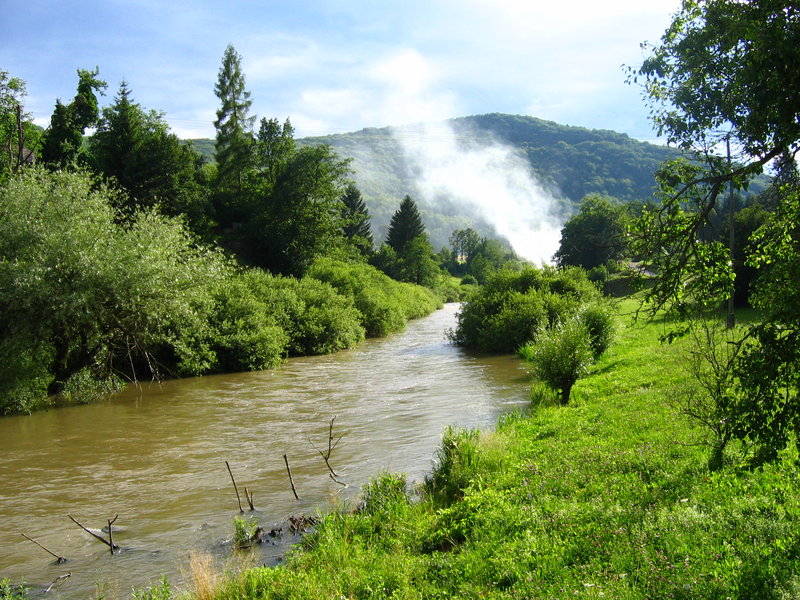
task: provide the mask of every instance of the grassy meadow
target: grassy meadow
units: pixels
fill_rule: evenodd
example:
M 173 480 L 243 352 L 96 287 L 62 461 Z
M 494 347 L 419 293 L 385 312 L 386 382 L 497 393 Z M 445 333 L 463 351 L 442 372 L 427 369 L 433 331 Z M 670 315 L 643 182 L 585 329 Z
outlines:
M 422 486 L 412 489 L 402 475 L 380 474 L 364 489 L 362 505 L 339 507 L 324 518 L 313 533 L 276 568 L 256 568 L 217 581 L 199 568 L 191 595 L 200 599 L 313 598 L 458 598 L 785 599 L 800 598 L 800 492 L 796 456 L 785 455 L 781 462 L 750 471 L 737 465 L 735 447 L 729 448 L 724 468 L 712 474 L 707 467 L 709 448 L 703 444 L 703 430 L 678 413 L 676 406 L 687 383 L 682 356 L 686 339 L 666 346 L 658 343 L 665 324 L 633 324 L 631 316 L 636 302 L 627 299 L 618 306 L 618 329 L 612 346 L 575 387 L 570 406 L 560 407 L 534 385 L 530 413 L 507 415 L 492 432 L 445 430 L 435 469 Z

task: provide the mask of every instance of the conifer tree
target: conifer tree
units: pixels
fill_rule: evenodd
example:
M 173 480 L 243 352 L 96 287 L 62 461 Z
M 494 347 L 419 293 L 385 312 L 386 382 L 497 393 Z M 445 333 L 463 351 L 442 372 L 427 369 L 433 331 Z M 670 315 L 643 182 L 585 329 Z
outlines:
M 343 215 L 345 224 L 343 228 L 345 236 L 364 254 L 368 253 L 372 250 L 374 242 L 370 224 L 370 215 L 362 196 L 361 192 L 354 183 L 349 183 L 342 198 L 343 208 Z
M 399 208 L 392 217 L 389 227 L 386 243 L 399 255 L 403 255 L 410 242 L 420 236 L 426 235 L 426 231 L 416 204 L 410 196 L 406 195 L 401 203 Z
M 247 116 L 251 106 L 250 93 L 245 88 L 245 78 L 241 66 L 241 57 L 230 43 L 224 53 L 215 88 L 215 93 L 221 102 L 214 125 L 216 129 L 216 159 L 218 167 L 217 180 L 219 191 L 226 195 L 240 196 L 243 192 L 245 175 L 252 162 L 253 142 L 252 128 L 255 118 Z M 238 198 L 238 204 L 243 199 Z

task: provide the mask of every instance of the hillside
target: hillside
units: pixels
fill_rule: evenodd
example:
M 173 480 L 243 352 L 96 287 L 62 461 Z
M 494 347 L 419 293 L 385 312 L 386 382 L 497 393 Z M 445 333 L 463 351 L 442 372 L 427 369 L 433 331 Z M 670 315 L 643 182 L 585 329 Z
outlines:
M 445 243 L 454 229 L 472 226 L 484 234 L 492 233 L 492 225 L 484 218 L 465 208 L 456 193 L 440 192 L 433 199 L 423 192 L 418 182 L 426 167 L 426 158 L 440 143 L 453 161 L 453 154 L 478 152 L 502 146 L 520 158 L 524 167 L 556 201 L 563 221 L 587 193 L 597 193 L 612 196 L 623 202 L 640 202 L 652 197 L 655 170 L 660 162 L 677 154 L 674 149 L 642 142 L 616 132 L 567 126 L 529 116 L 489 114 L 452 119 L 433 128 L 417 125 L 392 128 L 369 128 L 350 133 L 299 139 L 298 144 L 329 144 L 342 156 L 353 158 L 354 177 L 364 196 L 372 216 L 376 242 L 384 239 L 388 223 L 404 195 L 410 194 L 419 204 L 433 243 L 437 248 Z M 191 140 L 195 147 L 208 157 L 214 146 L 207 140 Z

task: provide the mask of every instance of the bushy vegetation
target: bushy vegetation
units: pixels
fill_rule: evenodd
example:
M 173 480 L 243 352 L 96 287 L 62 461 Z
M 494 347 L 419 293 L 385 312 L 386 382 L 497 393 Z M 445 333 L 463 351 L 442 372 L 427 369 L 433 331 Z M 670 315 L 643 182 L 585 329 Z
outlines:
M 536 338 L 539 332 L 576 314 L 588 305 L 600 301 L 600 295 L 596 287 L 590 282 L 582 269 L 572 268 L 557 270 L 550 267 L 538 268 L 530 267 L 518 272 L 504 270 L 497 273 L 483 286 L 475 290 L 467 299 L 458 315 L 457 327 L 452 333 L 452 340 L 459 345 L 485 352 L 516 352 L 524 345 Z
M 0 190 L 0 347 L 5 358 L 0 368 L 0 413 L 30 411 L 53 397 L 83 402 L 114 389 L 124 379 L 135 379 L 143 374 L 161 376 L 271 368 L 287 356 L 330 353 L 357 344 L 368 333 L 379 336 L 402 328 L 407 320 L 427 314 L 441 305 L 434 293 L 418 286 L 396 282 L 366 264 L 326 260 L 316 266 L 317 277 L 294 278 L 236 266 L 220 252 L 200 244 L 179 219 L 161 215 L 153 209 L 135 210 L 122 217 L 117 209 L 121 192 L 108 187 L 88 173 L 31 168 L 8 180 Z
M 395 281 L 375 268 L 362 263 L 349 263 L 327 258 L 316 260 L 309 271 L 309 276 L 329 284 L 343 295 L 353 299 L 354 305 L 360 313 L 360 319 L 368 337 L 384 336 L 402 329 L 408 319 L 414 319 L 428 314 L 441 306 L 441 300 L 429 289 L 414 284 Z

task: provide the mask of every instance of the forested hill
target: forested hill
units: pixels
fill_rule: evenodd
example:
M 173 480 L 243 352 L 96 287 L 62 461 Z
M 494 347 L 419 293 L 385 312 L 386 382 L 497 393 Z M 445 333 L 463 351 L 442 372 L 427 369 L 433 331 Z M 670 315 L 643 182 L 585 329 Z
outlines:
M 447 122 L 455 134 L 458 144 L 466 148 L 487 147 L 500 143 L 517 151 L 529 163 L 531 172 L 552 193 L 573 207 L 589 193 L 598 193 L 615 197 L 623 202 L 640 202 L 652 197 L 655 170 L 662 161 L 676 154 L 674 149 L 638 141 L 624 134 L 606 130 L 595 130 L 563 125 L 528 116 L 488 114 L 454 119 Z M 394 128 L 369 128 L 350 133 L 299 139 L 299 144 L 330 144 L 339 155 L 352 158 L 356 181 L 364 196 L 373 219 L 376 241 L 382 241 L 390 218 L 404 195 L 409 194 L 418 201 L 434 245 L 446 243 L 450 231 L 471 225 L 486 232 L 487 226 L 459 210 L 457 198 L 433 206 L 420 194 L 415 182 L 419 166 L 407 160 L 401 141 L 410 137 L 417 143 L 424 143 L 418 125 Z M 213 144 L 206 140 L 195 140 L 194 144 L 200 150 L 213 156 Z

